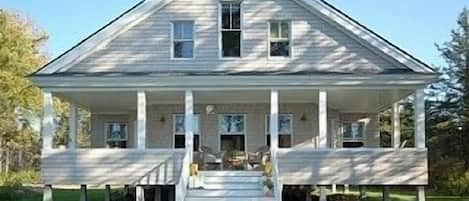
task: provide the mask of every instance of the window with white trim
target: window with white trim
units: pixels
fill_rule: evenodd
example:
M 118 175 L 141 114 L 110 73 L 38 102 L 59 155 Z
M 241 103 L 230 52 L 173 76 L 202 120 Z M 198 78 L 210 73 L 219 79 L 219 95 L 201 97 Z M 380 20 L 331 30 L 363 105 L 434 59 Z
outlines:
M 281 148 L 288 148 L 292 146 L 293 124 L 293 115 L 291 114 L 279 114 L 278 121 L 278 146 Z M 270 115 L 266 115 L 265 120 L 266 124 L 265 128 L 266 138 L 266 145 L 270 147 L 271 138 L 270 137 Z
M 269 53 L 271 57 L 289 57 L 291 54 L 291 31 L 290 22 L 286 21 L 274 21 L 269 23 L 270 30 L 269 39 Z
M 220 20 L 221 40 L 221 57 L 241 57 L 241 31 L 242 33 L 241 26 L 241 3 L 222 3 L 221 6 Z
M 363 122 L 343 122 L 342 127 L 343 147 L 349 148 L 358 147 L 362 147 L 364 144 L 364 129 L 365 123 Z
M 174 148 L 185 148 L 185 115 L 183 114 L 174 114 L 173 117 L 173 123 L 174 143 Z M 194 137 L 193 139 L 194 151 L 198 151 L 199 150 L 200 142 L 200 134 L 199 123 L 200 115 L 198 114 L 194 114 L 193 122 L 194 130 Z
M 219 116 L 219 129 L 221 146 L 221 150 L 224 151 L 234 150 L 241 151 L 245 151 L 245 115 L 241 114 L 223 114 Z
M 110 122 L 106 123 L 105 124 L 105 136 L 106 146 L 109 148 L 126 148 L 127 146 L 128 132 L 128 127 L 126 123 Z
M 184 58 L 189 59 L 194 57 L 194 22 L 192 21 L 173 21 L 172 24 L 173 35 L 172 38 L 173 39 L 172 46 L 172 58 Z

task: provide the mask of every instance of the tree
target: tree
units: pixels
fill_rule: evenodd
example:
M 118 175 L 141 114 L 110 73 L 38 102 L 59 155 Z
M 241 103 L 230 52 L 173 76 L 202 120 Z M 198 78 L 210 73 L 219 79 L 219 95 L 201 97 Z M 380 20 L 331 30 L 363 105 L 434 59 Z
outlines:
M 5 11 L 0 9 L 0 115 L 0 146 L 2 149 L 2 154 L 0 170 L 8 170 L 10 166 L 9 164 L 10 154 L 18 152 L 28 152 L 37 149 L 38 136 L 33 136 L 32 123 L 29 121 L 39 115 L 41 102 L 39 89 L 33 86 L 26 76 L 33 72 L 47 60 L 41 53 L 41 48 L 47 38 L 46 34 L 37 30 L 29 21 L 23 18 L 18 14 Z
M 428 144 L 429 148 L 430 172 L 430 178 L 437 188 L 447 188 L 447 190 L 452 190 L 456 189 L 456 194 L 469 193 L 469 104 L 469 10 L 465 8 L 458 17 L 457 28 L 451 31 L 451 40 L 442 44 L 436 46 L 448 65 L 438 68 L 441 74 L 440 81 L 430 87 L 430 93 L 428 94 L 431 98 L 429 102 L 428 123 L 427 132 L 429 136 Z

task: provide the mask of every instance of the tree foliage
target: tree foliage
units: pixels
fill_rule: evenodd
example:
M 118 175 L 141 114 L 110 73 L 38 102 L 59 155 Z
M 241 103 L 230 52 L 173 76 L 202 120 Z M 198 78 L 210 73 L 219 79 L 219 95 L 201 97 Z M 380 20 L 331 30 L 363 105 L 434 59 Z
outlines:
M 8 170 L 9 164 L 10 154 L 20 151 L 19 157 L 28 157 L 37 158 L 38 142 L 38 136 L 33 134 L 32 124 L 31 120 L 38 117 L 41 107 L 40 90 L 32 85 L 32 84 L 26 77 L 45 62 L 45 58 L 41 53 L 41 48 L 47 38 L 46 34 L 37 30 L 28 20 L 15 13 L 0 10 L 0 111 L 0 146 L 2 149 L 2 157 L 0 169 Z M 28 156 L 28 153 L 33 155 Z

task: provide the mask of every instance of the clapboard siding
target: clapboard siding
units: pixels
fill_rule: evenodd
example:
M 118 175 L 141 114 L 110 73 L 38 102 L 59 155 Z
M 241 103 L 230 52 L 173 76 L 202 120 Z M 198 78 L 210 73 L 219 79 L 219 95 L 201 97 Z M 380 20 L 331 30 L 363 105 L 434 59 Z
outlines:
M 43 182 L 49 184 L 73 185 L 84 184 L 99 185 L 108 184 L 174 184 L 178 181 L 181 170 L 183 156 L 184 152 L 179 150 L 165 150 L 149 149 L 145 150 L 127 149 L 79 149 L 77 150 L 43 150 L 42 155 L 42 159 L 41 170 Z
M 325 150 L 303 149 L 283 149 L 279 151 L 278 156 L 279 169 L 283 184 L 346 184 L 387 185 L 426 185 L 428 182 L 427 149 L 374 149 L 364 148 L 362 149 L 329 149 Z
M 244 0 L 242 5 L 244 22 L 243 23 L 243 57 L 239 59 L 224 60 L 219 58 L 218 47 L 218 0 L 175 0 L 113 40 L 72 67 L 67 71 L 84 73 L 97 72 L 155 72 L 178 71 L 196 71 L 200 72 L 223 71 L 233 72 L 252 71 L 289 71 L 294 72 L 305 71 L 379 73 L 386 69 L 403 68 L 402 66 L 389 62 L 363 46 L 339 30 L 291 0 Z M 170 59 L 170 36 L 171 22 L 176 20 L 194 20 L 196 32 L 195 45 L 195 60 L 177 61 Z M 293 56 L 288 59 L 269 59 L 267 47 L 268 20 L 288 20 L 292 22 L 293 32 Z

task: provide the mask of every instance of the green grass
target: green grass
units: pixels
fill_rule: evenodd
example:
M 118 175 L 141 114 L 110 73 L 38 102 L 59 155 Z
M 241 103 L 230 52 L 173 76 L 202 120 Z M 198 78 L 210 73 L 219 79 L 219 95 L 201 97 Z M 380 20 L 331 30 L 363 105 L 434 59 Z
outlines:
M 53 193 L 54 201 L 75 201 L 79 200 L 80 193 L 80 189 L 54 189 Z M 24 188 L 26 189 L 21 191 L 22 198 L 16 199 L 14 201 L 42 201 L 42 188 Z M 391 201 L 415 201 L 415 191 L 409 190 L 391 189 Z M 428 201 L 469 201 L 469 197 L 447 196 L 430 192 L 428 196 Z M 88 201 L 104 201 L 104 190 L 100 189 L 88 189 Z M 376 188 L 367 189 L 367 196 L 369 201 L 380 201 L 382 200 L 381 196 L 382 194 L 380 189 Z M 353 194 L 359 194 L 355 189 L 351 189 Z

